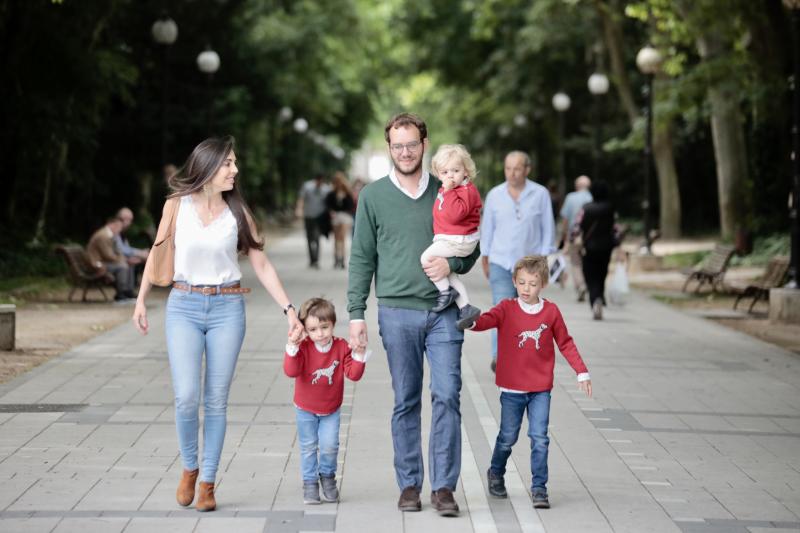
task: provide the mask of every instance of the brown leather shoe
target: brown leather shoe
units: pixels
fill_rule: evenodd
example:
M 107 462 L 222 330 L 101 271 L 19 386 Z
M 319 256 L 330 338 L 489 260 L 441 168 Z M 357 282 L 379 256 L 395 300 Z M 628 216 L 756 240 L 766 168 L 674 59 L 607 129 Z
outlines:
M 190 471 L 184 469 L 176 493 L 177 502 L 182 506 L 189 506 L 193 502 L 195 494 L 195 486 L 199 471 L 199 469 L 197 469 Z
M 403 489 L 398 502 L 398 510 L 405 512 L 416 512 L 421 511 L 421 502 L 418 488 L 411 486 Z
M 204 512 L 216 510 L 216 502 L 214 494 L 214 483 L 210 483 L 201 481 L 198 488 L 198 498 L 196 506 L 197 511 Z
M 448 488 L 442 488 L 431 493 L 431 503 L 440 516 L 458 516 L 459 512 L 459 507 L 454 498 L 452 491 Z

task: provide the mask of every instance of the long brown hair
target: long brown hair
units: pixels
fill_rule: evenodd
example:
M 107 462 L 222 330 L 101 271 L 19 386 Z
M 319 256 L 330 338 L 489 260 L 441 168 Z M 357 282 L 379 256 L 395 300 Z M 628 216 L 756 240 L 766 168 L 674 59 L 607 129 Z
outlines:
M 235 150 L 235 139 L 231 136 L 225 136 L 206 139 L 196 146 L 181 168 L 169 178 L 168 184 L 172 192 L 166 198 L 172 198 L 186 196 L 202 190 L 204 185 L 211 181 L 223 164 L 226 158 Z M 222 196 L 237 221 L 238 231 L 237 250 L 246 255 L 251 248 L 263 250 L 263 243 L 252 233 L 248 220 L 248 216 L 255 224 L 255 219 L 240 193 L 237 178 L 231 190 L 222 192 Z

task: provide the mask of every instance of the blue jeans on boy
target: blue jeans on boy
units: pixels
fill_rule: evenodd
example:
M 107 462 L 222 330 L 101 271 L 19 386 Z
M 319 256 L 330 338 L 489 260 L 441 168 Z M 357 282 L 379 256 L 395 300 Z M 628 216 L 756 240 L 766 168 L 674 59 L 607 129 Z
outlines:
M 340 409 L 328 415 L 320 415 L 296 407 L 296 419 L 298 439 L 300 447 L 302 479 L 304 483 L 316 483 L 320 477 L 335 477 L 336 472 L 339 443 Z
M 394 404 L 391 427 L 394 451 L 394 465 L 398 486 L 402 489 L 413 486 L 421 490 L 424 474 L 421 440 L 421 401 L 423 377 L 423 360 L 426 353 L 431 374 L 430 385 L 432 401 L 432 415 L 428 457 L 431 489 L 438 490 L 445 487 L 455 491 L 461 467 L 461 416 L 460 409 L 462 333 L 455 328 L 458 310 L 454 305 L 439 313 L 379 305 L 378 317 L 381 339 L 387 354 L 394 395 Z
M 491 262 L 489 264 L 489 280 L 492 297 L 493 305 L 496 305 L 503 300 L 516 297 L 517 293 L 513 283 L 513 272 Z M 492 357 L 496 361 L 497 355 L 497 329 L 491 329 Z
M 548 479 L 548 454 L 549 438 L 547 433 L 549 422 L 549 412 L 551 396 L 550 390 L 541 392 L 523 393 L 501 392 L 500 398 L 501 406 L 501 418 L 500 427 L 491 459 L 491 469 L 494 474 L 502 476 L 506 473 L 506 465 L 512 449 L 518 438 L 523 416 L 527 408 L 529 427 L 528 434 L 531 440 L 531 463 L 532 481 L 531 488 L 532 492 L 538 489 L 546 490 L 546 486 Z
M 203 396 L 204 406 L 203 451 L 202 470 L 199 477 L 200 481 L 214 483 L 226 432 L 228 395 L 236 364 L 245 333 L 245 309 L 243 296 L 239 294 L 209 295 L 172 289 L 166 305 L 166 338 L 175 399 L 175 418 L 180 452 L 184 468 L 188 470 L 198 469 L 198 442 L 200 390 L 203 353 L 206 360 Z

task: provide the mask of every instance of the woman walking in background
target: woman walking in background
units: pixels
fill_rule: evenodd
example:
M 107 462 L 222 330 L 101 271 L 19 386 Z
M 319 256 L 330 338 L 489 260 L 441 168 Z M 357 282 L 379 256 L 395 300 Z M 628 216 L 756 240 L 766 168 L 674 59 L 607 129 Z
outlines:
M 251 291 L 240 286 L 239 254 L 247 255 L 260 282 L 287 315 L 290 334 L 302 327 L 274 268 L 264 253 L 254 220 L 237 187 L 237 169 L 233 137 L 207 139 L 196 147 L 183 166 L 169 180 L 171 192 L 166 202 L 156 238 L 157 245 L 174 246 L 174 261 L 168 265 L 156 264 L 155 244 L 148 258 L 132 320 L 142 335 L 148 331 L 145 300 L 154 280 L 162 283 L 165 275 L 174 282 L 166 306 L 166 339 L 175 400 L 175 415 L 180 453 L 184 470 L 176 493 L 177 503 L 186 507 L 194 501 L 195 485 L 199 475 L 197 511 L 215 510 L 214 484 L 227 426 L 227 402 L 231 383 L 245 332 L 245 304 L 243 294 Z M 199 408 L 201 383 L 203 388 L 204 413 L 202 466 L 198 461 Z M 205 352 L 205 380 L 200 376 Z
M 334 237 L 334 268 L 345 269 L 346 239 L 350 234 L 353 224 L 353 213 L 355 204 L 352 191 L 345 175 L 340 170 L 333 175 L 332 185 L 333 189 L 326 198 L 326 205 L 331 214 Z
M 615 217 L 614 208 L 609 198 L 609 188 L 604 182 L 596 182 L 591 185 L 590 190 L 593 200 L 583 206 L 583 210 L 579 218 L 579 226 L 581 230 L 584 252 L 582 268 L 589 295 L 589 301 L 595 320 L 601 320 L 605 301 L 605 285 L 611 253 L 615 245 L 614 227 Z

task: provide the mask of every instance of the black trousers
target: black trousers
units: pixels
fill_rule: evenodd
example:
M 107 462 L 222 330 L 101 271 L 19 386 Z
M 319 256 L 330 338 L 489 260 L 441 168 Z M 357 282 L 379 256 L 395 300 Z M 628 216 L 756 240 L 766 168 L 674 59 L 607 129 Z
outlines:
M 605 306 L 605 299 L 604 295 L 605 285 L 612 249 L 590 250 L 586 249 L 583 258 L 582 268 L 589 295 L 589 302 L 590 308 L 598 298 Z
M 318 263 L 321 231 L 319 218 L 304 218 L 305 228 L 308 247 L 309 261 L 311 265 L 315 265 Z

